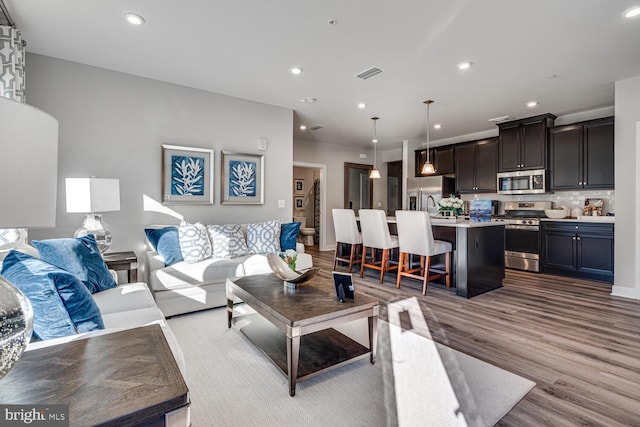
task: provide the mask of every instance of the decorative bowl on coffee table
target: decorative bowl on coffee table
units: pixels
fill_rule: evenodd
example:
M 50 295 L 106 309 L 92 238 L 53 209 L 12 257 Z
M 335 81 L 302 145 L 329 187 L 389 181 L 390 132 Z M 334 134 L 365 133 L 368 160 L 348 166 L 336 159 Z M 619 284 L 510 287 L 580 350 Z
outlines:
M 284 281 L 289 283 L 296 284 L 302 283 L 307 281 L 314 277 L 320 269 L 316 267 L 311 268 L 303 272 L 293 271 L 288 265 L 277 253 L 267 254 L 267 261 L 275 276 Z

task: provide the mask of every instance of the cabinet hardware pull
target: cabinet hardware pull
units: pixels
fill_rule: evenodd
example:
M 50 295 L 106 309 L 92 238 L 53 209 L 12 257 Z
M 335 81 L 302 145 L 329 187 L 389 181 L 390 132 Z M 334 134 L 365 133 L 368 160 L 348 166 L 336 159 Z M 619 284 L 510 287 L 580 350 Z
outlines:
M 581 240 L 581 239 L 578 235 L 577 240 Z

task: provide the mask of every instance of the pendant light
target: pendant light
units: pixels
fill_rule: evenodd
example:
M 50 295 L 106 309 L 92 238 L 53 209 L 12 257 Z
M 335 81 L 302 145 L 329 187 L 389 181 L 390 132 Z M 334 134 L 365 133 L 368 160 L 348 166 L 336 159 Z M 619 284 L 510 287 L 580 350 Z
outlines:
M 380 179 L 381 177 L 380 171 L 377 168 L 377 144 L 378 142 L 376 128 L 376 121 L 380 118 L 376 117 L 372 117 L 371 119 L 373 122 L 373 137 L 372 141 L 374 145 L 374 165 L 373 169 L 371 169 L 369 177 L 371 179 Z
M 427 119 L 426 138 L 427 142 L 426 149 L 427 156 L 426 157 L 426 161 L 421 170 L 421 175 L 427 175 L 434 174 L 435 170 L 433 165 L 430 161 L 429 145 L 430 141 L 430 114 L 429 116 L 430 110 L 430 105 L 435 101 L 431 100 L 427 100 L 422 103 L 427 104 Z

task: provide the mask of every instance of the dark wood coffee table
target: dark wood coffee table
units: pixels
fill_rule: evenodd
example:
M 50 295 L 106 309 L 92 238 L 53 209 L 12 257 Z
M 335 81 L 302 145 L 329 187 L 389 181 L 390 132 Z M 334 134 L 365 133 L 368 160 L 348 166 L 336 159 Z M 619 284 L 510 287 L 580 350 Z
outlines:
M 157 324 L 88 338 L 25 352 L 15 366 L 0 382 L 0 403 L 28 405 L 41 404 L 69 404 L 69 425 L 74 426 L 164 426 L 184 420 L 184 425 L 188 425 L 189 413 L 189 391 L 162 331 Z
M 317 276 L 293 290 L 287 289 L 282 281 L 271 274 L 266 274 L 226 280 L 228 324 L 229 329 L 233 322 L 234 297 L 239 298 L 261 316 L 253 315 L 248 323 L 243 320 L 240 330 L 288 377 L 290 395 L 294 396 L 297 382 L 369 356 L 371 364 L 375 364 L 379 304 L 376 299 L 357 293 L 355 300 L 341 303 L 337 300 L 332 278 Z M 368 317 L 369 348 L 364 346 L 335 330 L 333 326 Z

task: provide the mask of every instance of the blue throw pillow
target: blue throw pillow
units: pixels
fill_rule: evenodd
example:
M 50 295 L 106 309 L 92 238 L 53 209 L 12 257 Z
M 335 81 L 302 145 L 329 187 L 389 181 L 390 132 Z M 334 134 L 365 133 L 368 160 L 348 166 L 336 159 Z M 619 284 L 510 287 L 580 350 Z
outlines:
M 105 328 L 99 309 L 85 285 L 71 274 L 57 267 L 26 254 L 12 250 L 3 261 L 1 275 L 25 294 L 31 303 L 34 313 L 34 336 L 42 340 L 57 338 Z
M 74 275 L 84 283 L 91 293 L 99 292 L 107 289 L 114 288 L 117 286 L 104 261 L 97 246 L 95 237 L 91 234 L 76 238 L 67 238 L 53 239 L 38 241 L 32 241 L 33 245 L 37 248 L 41 259 L 46 262 L 62 269 Z
M 290 223 L 282 223 L 281 226 L 280 242 L 281 246 L 281 250 L 284 251 L 289 249 L 296 250 L 296 239 L 299 233 L 301 225 L 301 222 L 292 222 Z
M 165 267 L 184 260 L 181 252 L 179 241 L 179 236 L 177 227 L 171 226 L 172 227 L 158 228 L 149 228 L 145 229 L 145 233 L 149 241 L 155 250 L 160 255 L 164 258 Z

